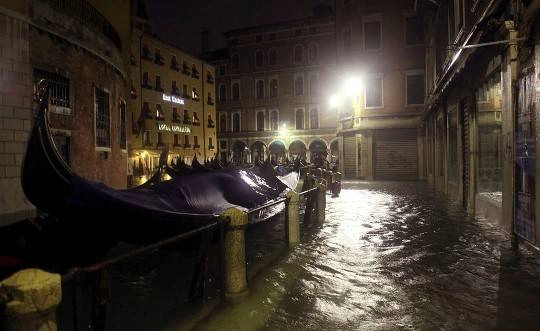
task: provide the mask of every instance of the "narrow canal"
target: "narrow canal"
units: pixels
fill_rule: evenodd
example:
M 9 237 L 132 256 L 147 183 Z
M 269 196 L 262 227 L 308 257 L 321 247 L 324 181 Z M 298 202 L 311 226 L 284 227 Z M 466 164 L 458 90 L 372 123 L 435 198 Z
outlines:
M 349 182 L 344 184 L 341 197 L 328 200 L 326 223 L 321 228 L 306 235 L 301 243 L 279 262 L 255 278 L 250 285 L 250 294 L 236 302 L 223 304 L 197 327 L 201 330 L 452 330 L 458 329 L 477 330 L 540 330 L 540 257 L 525 250 L 515 251 L 511 249 L 509 238 L 494 226 L 484 221 L 469 218 L 458 203 L 451 202 L 425 185 L 416 183 L 381 183 Z

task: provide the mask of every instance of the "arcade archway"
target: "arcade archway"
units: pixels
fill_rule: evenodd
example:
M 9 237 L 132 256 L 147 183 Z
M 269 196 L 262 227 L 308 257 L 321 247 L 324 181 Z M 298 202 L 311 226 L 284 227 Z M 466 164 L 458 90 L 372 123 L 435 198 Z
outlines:
M 289 146 L 289 152 L 290 158 L 291 160 L 295 160 L 299 158 L 305 160 L 306 158 L 306 154 L 307 150 L 306 145 L 301 141 L 297 140 L 292 142 Z
M 285 157 L 285 150 L 286 152 L 285 145 L 280 141 L 275 141 L 270 144 L 268 148 L 270 157 L 272 161 L 278 163 L 282 162 Z
M 251 160 L 254 164 L 255 163 L 259 161 L 264 161 L 267 149 L 267 147 L 264 143 L 260 141 L 255 141 L 251 146 Z
M 309 148 L 310 154 L 310 162 L 316 165 L 317 166 L 324 166 L 327 160 L 328 153 L 327 151 L 327 147 L 326 143 L 322 140 L 318 139 L 319 140 L 315 140 L 310 144 Z

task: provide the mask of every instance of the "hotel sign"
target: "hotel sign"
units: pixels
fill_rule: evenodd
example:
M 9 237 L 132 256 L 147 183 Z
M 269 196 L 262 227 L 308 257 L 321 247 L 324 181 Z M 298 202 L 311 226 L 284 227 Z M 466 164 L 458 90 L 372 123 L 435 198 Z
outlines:
M 191 133 L 191 129 L 189 127 L 185 126 L 171 125 L 164 123 L 158 123 L 157 125 L 158 131 L 176 132 L 181 133 Z
M 164 94 L 163 93 L 162 98 L 165 102 L 166 101 L 174 103 L 183 105 L 185 104 L 185 100 L 177 97 Z

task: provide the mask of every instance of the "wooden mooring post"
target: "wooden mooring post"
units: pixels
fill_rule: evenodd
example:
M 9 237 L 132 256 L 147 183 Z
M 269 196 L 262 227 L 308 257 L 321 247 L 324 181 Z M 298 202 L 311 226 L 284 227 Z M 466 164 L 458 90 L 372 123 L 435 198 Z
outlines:
M 298 193 L 291 190 L 287 195 L 288 199 L 286 205 L 286 224 L 287 242 L 289 246 L 294 246 L 300 242 L 300 234 L 299 211 L 299 203 L 300 197 Z

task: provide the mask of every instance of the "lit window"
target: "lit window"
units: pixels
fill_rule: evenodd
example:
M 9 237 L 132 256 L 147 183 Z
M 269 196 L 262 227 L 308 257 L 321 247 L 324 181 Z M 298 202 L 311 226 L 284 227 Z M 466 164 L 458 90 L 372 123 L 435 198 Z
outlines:
M 164 119 L 164 114 L 161 104 L 156 104 L 156 119 Z

